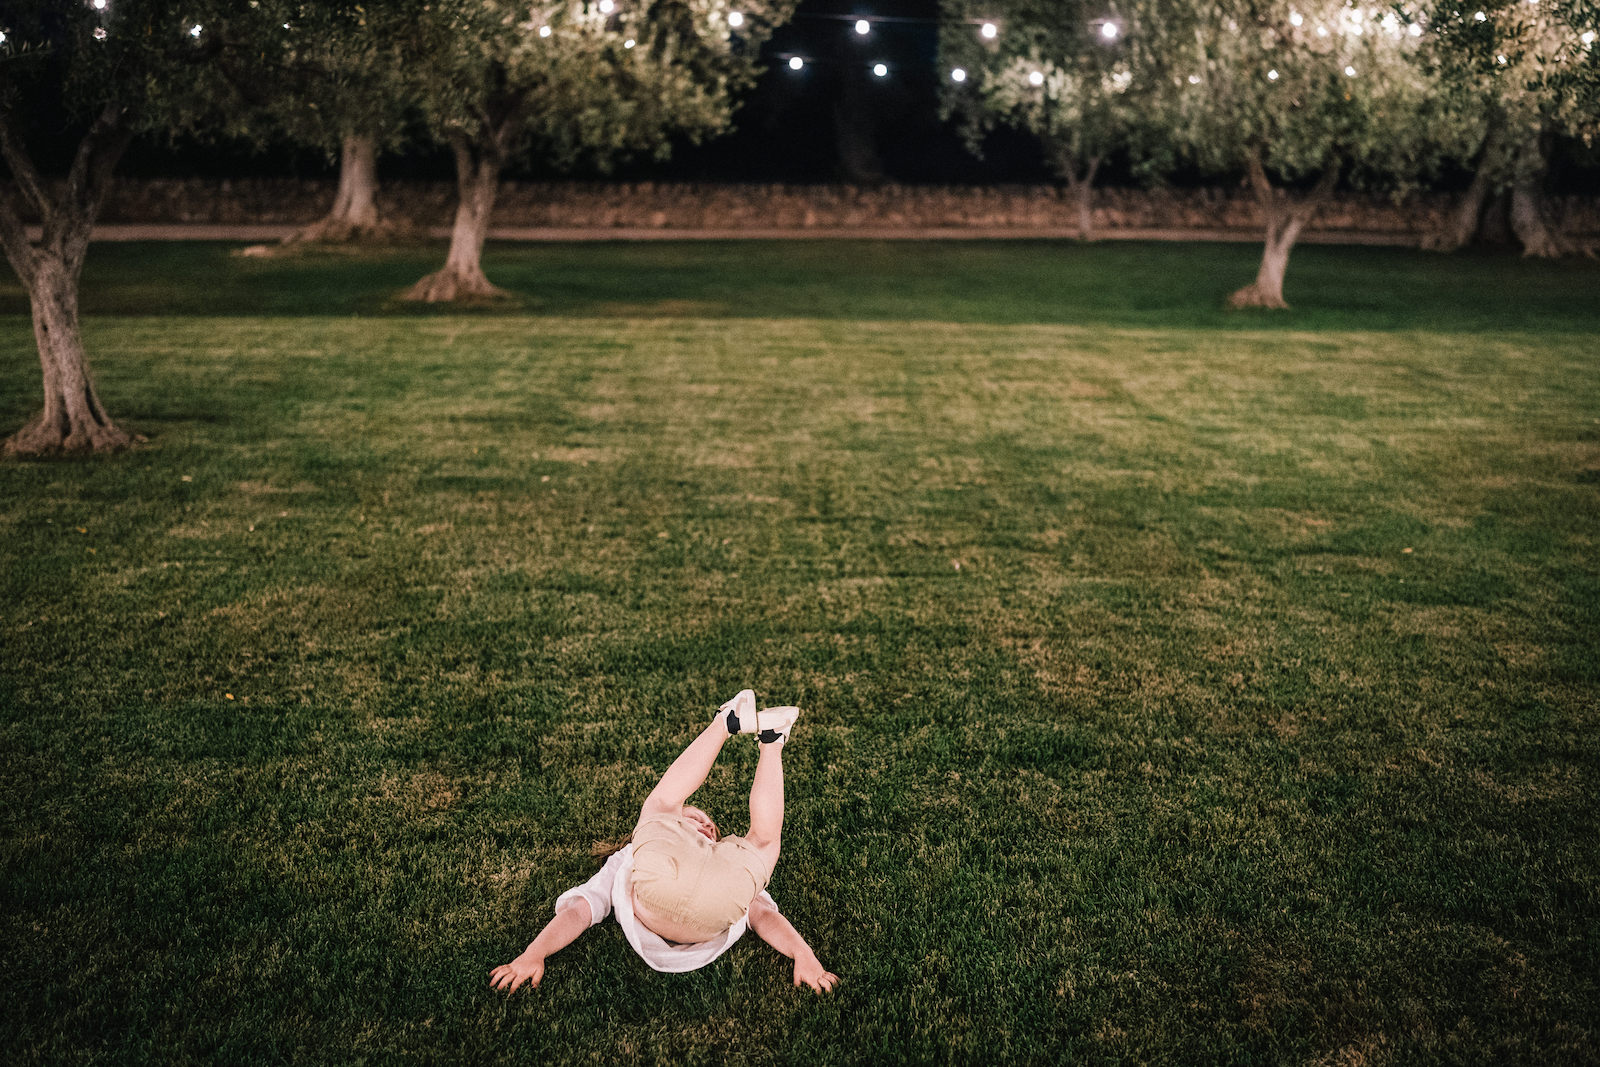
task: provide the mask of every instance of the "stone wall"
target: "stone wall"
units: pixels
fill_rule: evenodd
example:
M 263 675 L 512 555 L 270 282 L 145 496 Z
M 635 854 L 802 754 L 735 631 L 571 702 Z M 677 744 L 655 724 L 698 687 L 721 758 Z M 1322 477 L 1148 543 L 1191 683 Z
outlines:
M 501 227 L 685 229 L 689 230 L 901 228 L 976 228 L 1027 231 L 1073 229 L 1077 224 L 1076 202 L 1063 190 L 1048 186 L 953 187 L 919 186 L 878 187 L 636 183 L 507 183 L 502 186 L 493 221 Z M 124 180 L 116 186 L 101 221 L 128 223 L 265 224 L 310 222 L 326 211 L 335 196 L 333 181 L 184 179 L 180 180 Z M 1097 189 L 1093 224 L 1102 229 L 1258 229 L 1258 208 L 1247 190 L 1207 188 L 1189 190 Z M 1312 230 L 1419 236 L 1436 226 L 1451 202 L 1448 195 L 1423 193 L 1398 206 L 1382 196 L 1341 195 L 1323 209 Z M 456 194 L 452 183 L 392 182 L 380 188 L 380 207 L 391 216 L 434 227 L 449 224 Z M 1574 197 L 1554 200 L 1552 209 L 1568 234 L 1600 235 L 1600 200 Z

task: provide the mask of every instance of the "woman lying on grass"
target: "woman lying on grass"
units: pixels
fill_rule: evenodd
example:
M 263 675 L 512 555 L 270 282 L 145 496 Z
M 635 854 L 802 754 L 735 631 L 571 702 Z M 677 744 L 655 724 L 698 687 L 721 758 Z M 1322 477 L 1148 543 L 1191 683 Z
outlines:
M 784 802 L 781 750 L 800 711 L 792 706 L 756 711 L 753 692 L 745 689 L 720 709 L 710 725 L 678 756 L 646 799 L 630 842 L 612 854 L 597 875 L 557 897 L 554 917 L 518 958 L 491 971 L 491 986 L 512 993 L 525 983 L 537 988 L 543 976 L 546 959 L 614 912 L 629 943 L 653 970 L 677 973 L 698 969 L 716 959 L 741 937 L 747 926 L 777 951 L 794 960 L 794 985 L 804 984 L 818 993 L 832 989 L 838 977 L 824 969 L 805 940 L 779 912 L 766 889 L 779 855 Z M 750 795 L 751 828 L 746 836 L 722 837 L 710 816 L 685 802 L 704 782 L 728 736 L 740 733 L 756 733 L 761 750 Z

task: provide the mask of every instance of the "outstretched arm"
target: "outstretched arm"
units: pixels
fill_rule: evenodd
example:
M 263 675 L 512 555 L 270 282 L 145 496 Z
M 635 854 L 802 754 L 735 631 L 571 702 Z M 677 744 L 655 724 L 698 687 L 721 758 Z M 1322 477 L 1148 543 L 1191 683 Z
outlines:
M 545 959 L 571 943 L 591 925 L 592 914 L 588 902 L 578 895 L 564 903 L 539 934 L 515 960 L 491 971 L 491 987 L 513 993 L 526 982 L 532 989 L 539 985 L 543 976 Z
M 830 991 L 839 980 L 837 975 L 825 970 L 806 941 L 785 917 L 773 906 L 758 896 L 752 903 L 749 912 L 749 925 L 764 941 L 781 954 L 794 960 L 794 985 L 804 984 L 817 993 Z

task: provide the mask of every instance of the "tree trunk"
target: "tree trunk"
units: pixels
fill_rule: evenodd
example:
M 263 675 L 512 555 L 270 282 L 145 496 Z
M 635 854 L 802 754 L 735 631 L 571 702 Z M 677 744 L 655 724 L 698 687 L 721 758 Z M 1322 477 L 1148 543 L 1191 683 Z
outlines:
M 1070 162 L 1063 160 L 1060 166 L 1060 171 L 1075 199 L 1078 219 L 1078 232 L 1080 240 L 1089 241 L 1094 240 L 1092 211 L 1093 207 L 1093 183 L 1100 161 L 1099 157 L 1092 157 L 1088 162 L 1082 177 L 1078 176 L 1075 165 Z
M 91 376 L 79 328 L 78 291 L 81 262 L 73 263 L 61 256 L 43 253 L 35 258 L 29 289 L 35 337 L 43 373 L 44 409 L 36 418 L 4 443 L 7 454 L 36 455 L 117 450 L 130 445 L 132 438 L 113 423 L 99 399 Z
M 1565 238 L 1549 221 L 1545 213 L 1543 185 L 1548 166 L 1540 139 L 1536 137 L 1523 146 L 1518 157 L 1516 171 L 1510 190 L 1510 223 L 1526 257 L 1555 258 L 1581 251 L 1575 243 Z
M 1251 158 L 1249 165 L 1249 176 L 1266 220 L 1266 231 L 1262 259 L 1255 282 L 1230 294 L 1227 303 L 1230 308 L 1255 308 L 1288 309 L 1283 294 L 1283 283 L 1292 247 L 1303 229 L 1312 219 L 1337 182 L 1338 167 L 1330 167 L 1322 174 L 1311 192 L 1298 201 L 1291 201 L 1286 191 L 1273 189 L 1258 158 Z
M 1472 242 L 1478 234 L 1485 207 L 1495 184 L 1490 176 L 1490 171 L 1499 164 L 1491 158 L 1491 146 L 1486 144 L 1469 187 L 1452 208 L 1440 228 L 1431 234 L 1425 235 L 1421 243 L 1422 249 L 1446 252 L 1456 251 Z M 1490 133 L 1491 143 L 1496 134 Z
M 345 243 L 391 239 L 401 227 L 381 218 L 376 203 L 377 179 L 376 138 L 369 134 L 350 134 L 342 139 L 339 184 L 335 202 L 325 217 L 295 232 L 284 240 L 285 245 L 304 243 Z
M 457 166 L 458 202 L 446 264 L 442 269 L 426 276 L 403 294 L 402 299 L 429 302 L 479 301 L 508 298 L 511 294 L 489 282 L 482 269 L 481 260 L 504 156 L 498 149 L 498 138 L 489 136 L 476 146 L 463 134 L 454 134 L 450 139 Z
M 99 398 L 91 376 L 79 326 L 78 298 L 80 277 L 95 219 L 111 185 L 114 168 L 132 138 L 122 105 L 107 104 L 80 142 L 59 195 L 49 192 L 4 110 L 0 108 L 0 148 L 19 192 L 41 218 L 42 234 L 37 246 L 29 241 L 21 215 L 8 197 L 0 196 L 0 247 L 29 294 L 36 344 L 43 371 L 44 411 L 3 443 L 5 454 L 37 455 L 118 450 L 134 440 L 113 423 Z

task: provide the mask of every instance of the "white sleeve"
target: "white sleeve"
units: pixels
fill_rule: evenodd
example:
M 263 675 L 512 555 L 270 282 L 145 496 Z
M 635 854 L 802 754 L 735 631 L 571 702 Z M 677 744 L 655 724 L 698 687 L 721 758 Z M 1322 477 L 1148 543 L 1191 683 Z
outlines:
M 617 874 L 623 862 L 623 853 L 619 851 L 608 858 L 600 870 L 587 881 L 562 893 L 555 902 L 555 908 L 558 912 L 565 902 L 580 897 L 588 903 L 591 915 L 591 926 L 598 924 L 610 915 L 612 910 L 612 891 Z

